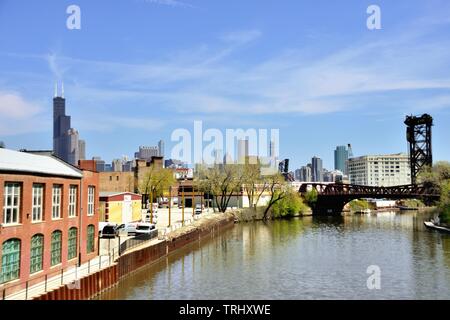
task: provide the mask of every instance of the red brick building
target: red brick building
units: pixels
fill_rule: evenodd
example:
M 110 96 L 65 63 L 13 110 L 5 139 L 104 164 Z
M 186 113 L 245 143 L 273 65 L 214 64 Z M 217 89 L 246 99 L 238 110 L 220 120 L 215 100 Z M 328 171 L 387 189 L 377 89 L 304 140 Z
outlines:
M 20 288 L 23 283 L 36 283 L 47 275 L 51 276 L 71 266 L 83 263 L 98 256 L 98 173 L 82 168 L 96 168 L 90 163 L 82 163 L 79 169 L 52 156 L 31 154 L 4 149 L 0 149 L 0 293 L 4 288 L 16 286 Z

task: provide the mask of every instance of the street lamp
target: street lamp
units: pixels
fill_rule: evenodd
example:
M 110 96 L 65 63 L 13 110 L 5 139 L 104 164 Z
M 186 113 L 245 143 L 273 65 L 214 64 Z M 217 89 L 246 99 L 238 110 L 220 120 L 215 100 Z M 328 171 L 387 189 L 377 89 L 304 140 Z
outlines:
M 184 201 L 185 203 L 184 192 L 184 183 L 186 180 L 185 176 L 184 178 L 181 182 L 182 188 L 182 224 L 184 227 L 184 208 L 185 204 Z
M 172 202 L 171 198 L 172 190 L 172 186 L 169 186 L 169 220 L 168 227 L 172 226 L 171 225 L 171 202 Z
M 195 216 L 195 197 L 194 184 L 194 180 L 192 180 L 192 216 L 193 220 Z

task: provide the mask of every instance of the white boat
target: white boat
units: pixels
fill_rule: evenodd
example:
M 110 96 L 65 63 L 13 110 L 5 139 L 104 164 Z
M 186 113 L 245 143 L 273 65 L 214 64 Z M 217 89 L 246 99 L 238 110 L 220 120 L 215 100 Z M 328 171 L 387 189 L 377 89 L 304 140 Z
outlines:
M 429 221 L 425 221 L 424 224 L 427 228 L 440 231 L 441 232 L 450 233 L 450 229 L 448 228 L 436 225 L 433 222 Z

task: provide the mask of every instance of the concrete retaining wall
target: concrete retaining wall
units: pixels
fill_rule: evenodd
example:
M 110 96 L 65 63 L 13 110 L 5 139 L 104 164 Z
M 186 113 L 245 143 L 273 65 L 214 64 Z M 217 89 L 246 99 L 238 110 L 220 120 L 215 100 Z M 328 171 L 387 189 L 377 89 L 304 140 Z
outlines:
M 107 268 L 78 280 L 78 282 L 70 285 L 65 285 L 55 290 L 35 298 L 33 300 L 84 300 L 92 298 L 117 284 L 122 278 L 139 269 L 195 241 L 218 234 L 220 232 L 233 226 L 235 218 L 231 217 L 220 221 L 213 225 L 194 229 L 190 232 L 168 241 L 163 241 L 155 245 L 131 252 L 119 257 L 117 263 Z

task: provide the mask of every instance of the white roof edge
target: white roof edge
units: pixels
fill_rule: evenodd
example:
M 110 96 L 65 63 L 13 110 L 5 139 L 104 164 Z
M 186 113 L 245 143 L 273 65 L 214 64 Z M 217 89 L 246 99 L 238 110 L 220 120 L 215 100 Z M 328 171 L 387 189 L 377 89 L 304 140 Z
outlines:
M 53 156 L 44 155 L 40 155 L 29 153 L 6 149 L 0 149 L 0 172 L 4 172 L 4 171 L 41 174 L 56 176 L 83 178 L 82 170 L 81 170 L 62 160 Z

